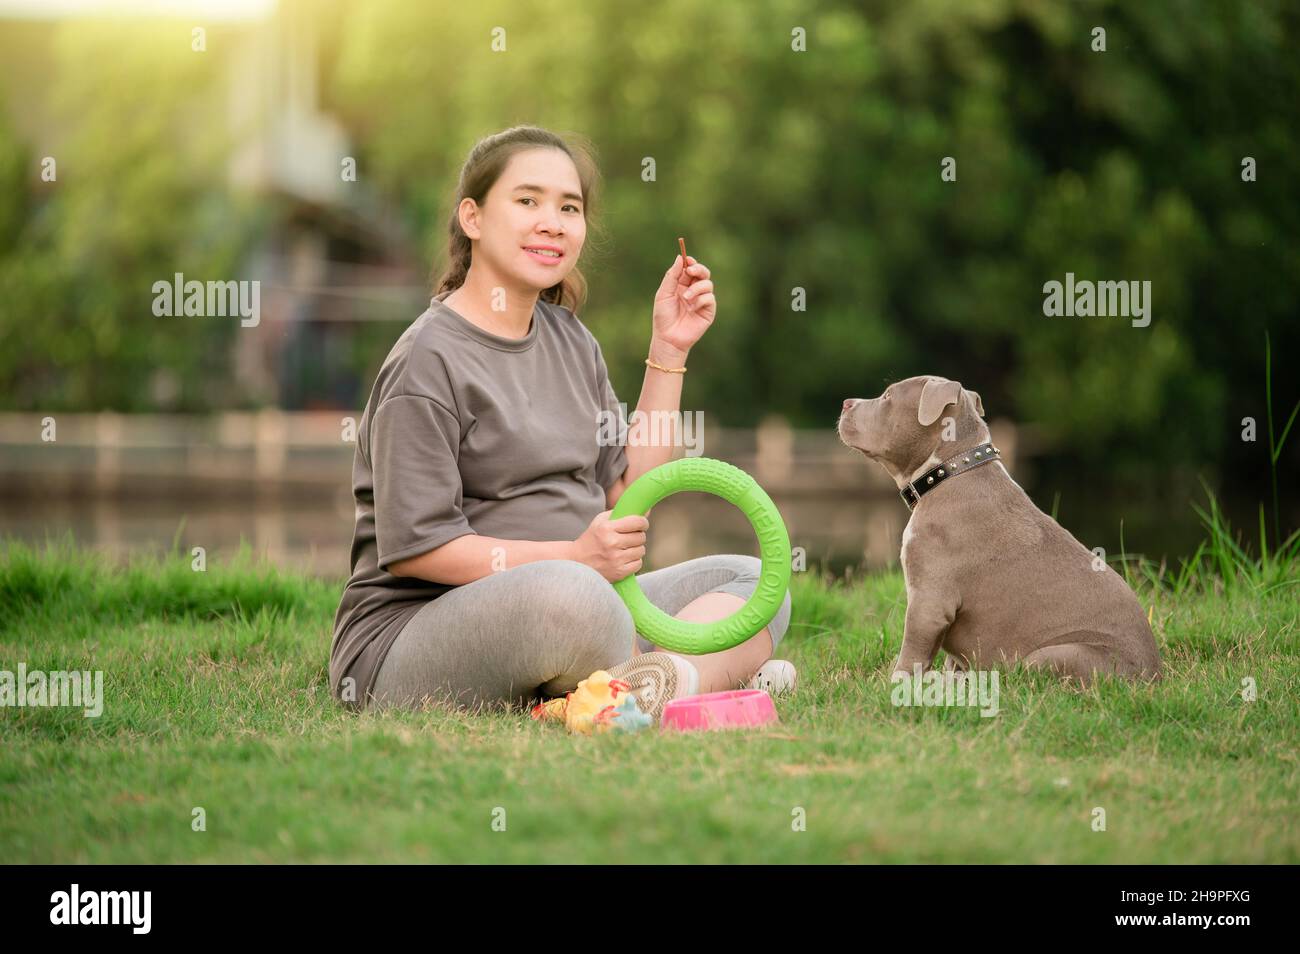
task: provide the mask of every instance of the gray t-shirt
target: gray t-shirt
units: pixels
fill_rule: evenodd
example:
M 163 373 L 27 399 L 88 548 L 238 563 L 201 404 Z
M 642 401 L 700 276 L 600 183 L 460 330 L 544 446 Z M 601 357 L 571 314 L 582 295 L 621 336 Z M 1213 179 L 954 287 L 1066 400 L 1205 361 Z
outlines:
M 428 551 L 471 532 L 504 539 L 575 540 L 606 507 L 606 492 L 627 469 L 625 447 L 599 439 L 599 411 L 618 413 L 618 402 L 597 340 L 569 309 L 538 300 L 526 337 L 512 340 L 485 331 L 441 303 L 450 292 L 438 295 L 400 337 L 380 369 L 359 426 L 352 478 L 357 518 L 351 549 L 351 574 L 336 614 L 329 672 L 332 695 L 343 700 L 343 678 L 355 679 L 353 704 L 364 705 L 384 656 L 403 627 L 424 605 L 455 587 L 387 573 L 390 563 Z

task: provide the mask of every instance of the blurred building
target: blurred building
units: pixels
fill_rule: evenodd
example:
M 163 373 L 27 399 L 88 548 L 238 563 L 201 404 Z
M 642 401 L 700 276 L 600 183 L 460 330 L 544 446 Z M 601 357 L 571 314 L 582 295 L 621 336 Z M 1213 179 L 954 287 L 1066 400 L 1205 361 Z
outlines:
M 172 19 L 208 27 L 210 45 L 221 48 L 222 90 L 228 143 L 227 184 L 233 195 L 251 200 L 259 215 L 257 237 L 232 279 L 260 281 L 260 324 L 234 336 L 233 375 L 242 395 L 289 410 L 320 408 L 352 409 L 364 385 L 362 369 L 353 367 L 358 335 L 369 322 L 409 323 L 428 303 L 428 264 L 417 261 L 414 242 L 394 210 L 369 186 L 346 130 L 321 105 L 318 12 L 304 1 L 242 0 L 218 3 L 130 2 L 0 0 L 0 28 L 7 36 L 6 49 L 21 52 L 27 59 L 4 68 L 11 114 L 22 137 L 52 155 L 62 136 L 48 110 L 27 105 L 44 102 L 40 89 L 24 87 L 50 75 L 52 38 L 61 20 L 95 15 Z M 152 383 L 162 408 L 174 387 L 162 379 Z M 401 328 L 389 328 L 387 335 L 395 340 Z
M 357 170 L 358 158 L 343 128 L 321 107 L 316 19 L 304 3 L 279 4 L 270 16 L 253 24 L 228 68 L 231 142 L 229 173 L 232 189 L 265 197 L 275 213 L 261 241 L 250 253 L 246 271 L 262 282 L 263 320 L 270 324 L 261 335 L 239 335 L 236 373 L 241 383 L 286 409 L 350 408 L 360 383 L 348 362 L 359 325 L 372 321 L 408 322 L 420 312 L 426 299 L 427 275 L 410 254 L 414 244 L 393 208 L 386 207 Z

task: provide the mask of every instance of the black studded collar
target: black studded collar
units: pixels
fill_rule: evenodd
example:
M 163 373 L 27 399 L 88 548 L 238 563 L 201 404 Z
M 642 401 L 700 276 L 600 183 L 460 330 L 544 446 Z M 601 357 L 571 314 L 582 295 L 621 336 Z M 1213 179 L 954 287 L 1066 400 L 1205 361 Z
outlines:
M 950 478 L 1000 457 L 1000 451 L 989 441 L 968 450 L 956 454 L 904 486 L 900 491 L 900 495 L 910 511 L 914 509 L 920 497 Z

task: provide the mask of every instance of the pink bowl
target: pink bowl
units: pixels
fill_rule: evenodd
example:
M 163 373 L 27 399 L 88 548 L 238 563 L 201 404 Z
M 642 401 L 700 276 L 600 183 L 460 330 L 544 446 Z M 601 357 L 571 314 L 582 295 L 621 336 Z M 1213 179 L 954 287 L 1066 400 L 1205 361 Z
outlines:
M 763 690 L 744 689 L 703 694 L 672 700 L 665 706 L 661 720 L 661 728 L 685 731 L 754 727 L 778 721 L 772 698 Z

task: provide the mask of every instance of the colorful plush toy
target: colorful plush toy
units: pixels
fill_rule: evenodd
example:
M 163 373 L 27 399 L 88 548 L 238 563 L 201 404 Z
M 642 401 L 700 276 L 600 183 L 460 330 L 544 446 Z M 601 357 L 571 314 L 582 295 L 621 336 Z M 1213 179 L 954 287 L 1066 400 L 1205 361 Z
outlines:
M 531 711 L 531 717 L 536 721 L 548 721 L 564 722 L 568 700 L 567 696 L 554 698 L 538 704 Z
M 614 678 L 605 670 L 598 670 L 579 683 L 576 689 L 561 699 L 553 699 L 535 706 L 531 713 L 533 719 L 541 721 L 563 721 L 570 733 L 593 734 L 608 732 L 635 732 L 650 725 L 652 721 L 650 715 L 641 711 L 628 683 Z
M 608 720 L 611 731 L 620 732 L 635 732 L 648 727 L 652 724 L 653 720 L 650 714 L 642 711 L 635 696 L 629 694 L 625 694 L 621 703 L 617 705 Z

